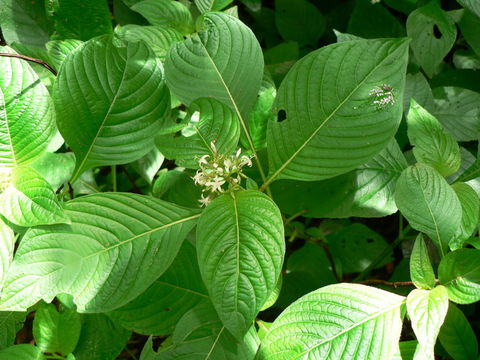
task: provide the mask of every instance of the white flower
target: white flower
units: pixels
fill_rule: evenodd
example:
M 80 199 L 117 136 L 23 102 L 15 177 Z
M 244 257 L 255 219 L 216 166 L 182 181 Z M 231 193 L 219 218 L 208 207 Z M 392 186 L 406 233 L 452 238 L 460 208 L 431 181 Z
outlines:
M 249 157 L 245 155 L 241 157 L 241 164 L 242 166 L 246 165 L 250 167 L 252 166 L 252 162 L 250 158 L 251 157 Z
M 207 159 L 211 156 L 209 155 L 205 155 L 201 157 L 198 162 L 199 162 L 200 165 L 204 164 L 208 164 L 208 160 Z
M 205 197 L 203 193 L 202 192 L 201 197 L 198 201 L 200 202 L 201 206 L 207 206 L 210 202 L 211 201 L 210 196 Z

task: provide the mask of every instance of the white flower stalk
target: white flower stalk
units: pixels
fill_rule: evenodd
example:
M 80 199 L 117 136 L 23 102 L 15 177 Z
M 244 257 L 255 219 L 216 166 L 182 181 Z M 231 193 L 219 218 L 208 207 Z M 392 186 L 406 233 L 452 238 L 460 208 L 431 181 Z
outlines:
M 238 149 L 234 155 L 229 156 L 218 153 L 213 141 L 210 145 L 212 151 L 212 155 L 204 155 L 198 159 L 199 169 L 193 177 L 194 183 L 203 187 L 201 198 L 199 200 L 202 206 L 206 206 L 218 195 L 227 191 L 231 191 L 238 188 L 242 177 L 247 177 L 241 172 L 244 166 L 252 166 L 251 156 L 241 155 L 241 149 Z

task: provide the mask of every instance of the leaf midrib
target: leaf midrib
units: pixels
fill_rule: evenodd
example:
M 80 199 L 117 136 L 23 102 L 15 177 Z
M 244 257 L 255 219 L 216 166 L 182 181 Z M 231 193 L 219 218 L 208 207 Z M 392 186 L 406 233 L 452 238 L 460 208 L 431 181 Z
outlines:
M 279 167 L 277 171 L 268 178 L 267 184 L 269 184 L 287 167 L 310 142 L 329 121 L 343 106 L 357 90 L 361 87 L 374 71 L 375 71 L 393 54 L 391 53 L 386 57 L 371 70 L 363 79 L 348 95 L 325 119 L 319 126 L 295 152 Z

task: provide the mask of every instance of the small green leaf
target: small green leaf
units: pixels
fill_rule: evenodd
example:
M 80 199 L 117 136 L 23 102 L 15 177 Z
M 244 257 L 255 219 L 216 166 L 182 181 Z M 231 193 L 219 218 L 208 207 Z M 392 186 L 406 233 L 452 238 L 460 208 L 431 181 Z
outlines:
M 201 274 L 219 316 L 226 327 L 237 339 L 241 339 L 251 326 L 255 317 L 275 288 L 279 277 L 285 252 L 284 229 L 280 212 L 273 201 L 265 195 L 257 191 L 249 190 L 225 194 L 212 201 L 202 213 L 197 230 L 197 252 Z
M 151 151 L 142 157 L 131 164 L 137 173 L 141 175 L 144 180 L 151 184 L 155 176 L 164 162 L 165 158 L 155 146 Z
M 88 41 L 75 51 L 67 56 L 62 65 L 53 90 L 59 130 L 76 155 L 77 165 L 72 179 L 72 183 L 86 170 L 94 166 L 122 164 L 137 160 L 150 151 L 154 145 L 154 137 L 160 129 L 169 111 L 170 101 L 168 90 L 163 81 L 162 65 L 149 48 L 142 42 L 122 43 L 109 36 L 103 36 Z M 97 61 L 100 56 L 104 61 Z M 94 73 L 94 78 L 88 75 Z
M 60 186 L 68 181 L 72 176 L 75 166 L 75 157 L 73 153 L 53 153 L 47 152 L 31 164 L 30 167 L 36 170 L 52 187 L 55 191 L 60 188 Z
M 306 181 L 312 181 L 330 178 L 347 172 L 367 162 L 387 146 L 397 129 L 402 115 L 402 103 L 396 99 L 403 94 L 409 40 L 403 39 L 393 40 L 363 40 L 344 42 L 326 46 L 309 54 L 295 64 L 282 83 L 278 91 L 274 110 L 279 114 L 279 121 L 269 123 L 267 138 L 270 169 L 270 182 L 276 179 L 292 179 Z M 347 61 L 347 56 L 358 61 Z M 355 156 L 351 155 L 355 148 Z M 309 105 L 305 106 L 306 98 Z
M 427 165 L 421 164 L 417 164 L 404 170 L 397 182 L 395 197 L 396 204 L 402 214 L 413 228 L 426 234 L 434 241 L 443 256 L 448 250 L 448 244 L 456 232 L 461 223 L 462 211 L 459 199 L 454 191 L 441 175 L 434 169 Z
M 17 332 L 23 327 L 27 312 L 16 312 L 2 311 L 0 314 L 0 350 L 1 350 L 13 345 L 15 341 Z
M 184 35 L 192 33 L 194 30 L 194 25 L 191 13 L 187 7 L 179 1 L 169 0 L 142 0 L 131 6 L 131 9 L 139 13 L 148 20 L 149 24 L 173 28 Z
M 54 190 L 51 186 L 37 171 L 30 167 L 26 166 L 20 166 L 13 169 L 10 175 L 10 182 L 0 194 L 0 213 L 7 219 L 13 223 L 22 226 L 32 226 L 63 223 L 69 223 L 68 216 L 65 214 L 61 205 L 58 201 Z
M 447 254 L 441 261 L 438 269 L 439 279 L 440 283 L 447 288 L 450 300 L 459 304 L 469 304 L 480 300 L 480 250 L 474 249 L 460 249 Z
M 113 321 L 103 314 L 87 314 L 82 316 L 82 330 L 76 347 L 74 353 L 76 360 L 111 359 L 115 359 L 124 349 L 131 334 L 132 333 Z
M 71 220 L 71 225 L 57 225 L 46 228 L 33 228 L 26 233 L 17 251 L 6 281 L 0 301 L 0 310 L 25 310 L 42 298 L 49 303 L 57 294 L 64 293 L 73 295 L 80 312 L 102 312 L 111 311 L 127 303 L 147 289 L 171 264 L 181 246 L 183 240 L 193 227 L 198 216 L 195 212 L 151 197 L 128 193 L 102 193 L 77 198 L 67 203 L 64 210 Z
M 185 118 L 185 127 L 182 131 L 191 130 L 191 134 L 183 135 L 174 134 L 162 136 L 158 136 L 155 141 L 162 154 L 169 159 L 175 159 L 176 164 L 180 166 L 194 169 L 198 168 L 198 162 L 201 156 L 208 154 L 212 155 L 211 143 L 213 142 L 219 154 L 229 155 L 236 149 L 240 136 L 240 124 L 238 118 L 230 108 L 222 103 L 214 99 L 202 98 L 195 101 L 189 106 L 187 114 Z
M 465 360 L 476 359 L 478 355 L 478 342 L 472 327 L 461 310 L 457 308 L 454 304 L 450 303 L 446 317 L 438 336 L 440 343 L 454 360 Z
M 32 162 L 44 153 L 55 131 L 55 113 L 53 107 L 53 103 L 47 90 L 35 72 L 25 60 L 7 57 L 0 57 L 0 106 L 0 167 L 11 167 Z M 16 53 L 7 47 L 0 46 L 0 52 Z
M 217 11 L 221 10 L 230 4 L 233 0 L 194 0 L 197 7 L 200 11 L 200 12 L 204 13 L 212 11 Z
M 195 248 L 188 242 L 184 242 L 173 263 L 163 275 L 159 278 L 142 294 L 128 304 L 108 314 L 113 319 L 126 328 L 141 334 L 156 335 L 164 335 L 171 334 L 175 325 L 184 314 L 200 302 L 208 297 L 201 278 L 197 262 L 191 260 L 196 258 Z
M 419 72 L 415 74 L 407 74 L 406 78 L 406 82 L 404 96 L 404 113 L 407 114 L 410 107 L 411 98 L 414 98 L 423 108 L 427 109 L 431 109 L 433 105 L 433 94 L 429 84 L 423 73 Z
M 149 45 L 157 57 L 164 61 L 168 51 L 173 44 L 184 40 L 181 33 L 173 28 L 162 26 L 143 26 L 131 24 L 120 27 L 115 28 L 116 35 L 128 42 L 143 41 Z
M 0 360 L 13 360 L 11 359 L 20 360 L 41 360 L 45 359 L 42 352 L 39 348 L 34 346 L 30 344 L 22 344 L 18 345 L 15 345 L 5 349 L 0 350 Z
M 50 65 L 54 66 L 58 70 L 60 66 L 67 56 L 68 54 L 72 52 L 80 46 L 83 42 L 81 40 L 70 39 L 66 40 L 55 40 L 49 41 L 46 45 L 47 50 L 50 60 Z
M 308 294 L 296 301 L 280 314 L 263 339 L 257 358 L 259 360 L 271 360 L 318 359 L 327 360 L 350 359 L 360 360 L 375 359 L 390 359 L 398 346 L 402 325 L 401 308 L 405 300 L 404 297 L 371 287 L 355 284 L 336 284 L 324 287 Z
M 440 285 L 431 290 L 415 289 L 408 295 L 406 304 L 408 313 L 410 317 L 413 329 L 419 343 L 415 353 L 414 360 L 434 360 L 434 348 L 438 334 L 445 318 L 448 308 L 448 294 L 446 288 Z
M 414 147 L 413 152 L 417 161 L 429 165 L 437 170 L 444 177 L 448 176 L 456 172 L 460 166 L 461 160 L 459 147 L 453 136 L 443 131 L 443 129 L 438 120 L 423 108 L 412 98 L 407 120 L 408 130 L 408 135 L 410 142 Z
M 415 57 L 426 73 L 430 77 L 438 73 L 440 64 L 452 47 L 455 41 L 457 33 L 456 27 L 453 19 L 445 12 L 441 8 L 438 1 L 430 1 L 428 4 L 415 10 L 409 15 L 406 23 L 408 36 L 412 38 L 411 46 Z M 434 28 L 441 34 L 435 36 Z
M 192 176 L 184 171 L 177 169 L 172 170 L 162 169 L 159 173 L 157 178 L 153 185 L 152 192 L 153 196 L 160 198 L 173 203 L 191 208 L 196 208 L 200 207 L 199 199 L 201 198 L 201 188 L 195 185 L 193 181 Z
M 428 249 L 423 238 L 422 234 L 419 234 L 416 239 L 413 248 L 410 259 L 410 275 L 413 282 L 417 288 L 422 289 L 433 289 L 435 286 L 435 276 L 429 257 Z
M 77 314 L 75 310 L 66 310 L 59 312 L 53 304 L 41 304 L 36 311 L 33 323 L 33 335 L 37 346 L 44 352 L 56 352 L 66 356 L 75 349 L 80 335 L 81 325 L 80 315 Z
M 254 326 L 251 326 L 244 338 L 240 341 L 236 340 L 227 330 L 218 317 L 213 307 L 210 302 L 204 301 L 192 309 L 183 316 L 178 323 L 172 337 L 172 344 L 164 348 L 161 348 L 158 353 L 153 351 L 151 341 L 147 342 L 146 346 L 142 352 L 141 360 L 162 360 L 195 359 L 230 360 L 234 359 L 253 360 L 259 345 L 259 341 Z
M 452 186 L 458 197 L 462 208 L 462 221 L 456 232 L 455 237 L 450 240 L 449 245 L 452 250 L 455 250 L 463 247 L 463 243 L 469 238 L 478 226 L 480 209 L 480 200 L 476 192 L 468 185 L 464 183 L 454 183 Z
M 461 32 L 467 43 L 472 49 L 476 54 L 480 56 L 480 46 L 479 42 L 480 38 L 479 32 L 477 31 L 480 24 L 480 12 L 477 4 L 477 11 L 473 12 L 467 9 L 463 13 L 463 15 L 459 23 L 460 28 Z

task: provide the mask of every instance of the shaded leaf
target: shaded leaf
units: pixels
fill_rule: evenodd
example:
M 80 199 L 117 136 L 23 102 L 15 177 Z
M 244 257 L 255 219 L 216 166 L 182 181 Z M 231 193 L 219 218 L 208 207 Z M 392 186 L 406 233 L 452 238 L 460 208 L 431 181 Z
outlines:
M 430 289 L 434 288 L 435 284 L 435 276 L 430 260 L 429 256 L 428 249 L 423 238 L 422 234 L 419 234 L 416 239 L 413 248 L 410 258 L 410 275 L 413 282 L 417 288 L 422 289 Z

